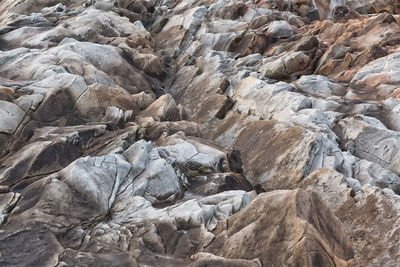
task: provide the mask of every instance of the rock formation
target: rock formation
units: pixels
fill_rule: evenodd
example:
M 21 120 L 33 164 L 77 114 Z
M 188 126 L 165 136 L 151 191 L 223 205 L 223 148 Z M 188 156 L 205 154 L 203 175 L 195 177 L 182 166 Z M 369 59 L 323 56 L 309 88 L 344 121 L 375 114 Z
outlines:
M 400 36 L 400 1 L 304 0 L 64 0 L 5 0 L 0 3 L 0 266 L 396 266 L 400 264 Z

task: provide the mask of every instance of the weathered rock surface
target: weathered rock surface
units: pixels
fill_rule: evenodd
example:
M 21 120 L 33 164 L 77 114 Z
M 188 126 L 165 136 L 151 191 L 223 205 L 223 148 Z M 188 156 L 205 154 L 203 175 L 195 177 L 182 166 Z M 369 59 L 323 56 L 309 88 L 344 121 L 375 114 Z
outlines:
M 351 182 L 350 179 L 336 172 L 326 169 L 321 169 L 316 171 L 304 180 L 303 187 L 318 191 L 321 197 L 325 200 L 328 207 L 332 208 L 338 218 L 343 222 L 347 232 L 350 233 L 349 237 L 357 255 L 358 264 L 371 266 L 379 264 L 388 265 L 396 265 L 398 261 L 399 253 L 397 249 L 399 236 L 398 231 L 399 227 L 398 222 L 399 218 L 393 215 L 398 213 L 398 195 L 394 194 L 393 191 L 372 186 L 363 186 L 361 190 L 356 193 L 349 190 L 345 184 Z M 317 186 L 312 186 L 317 182 Z M 388 228 L 392 230 L 387 231 Z
M 307 193 L 301 190 L 287 191 L 278 191 L 260 194 L 247 208 L 229 218 L 224 231 L 214 241 L 216 247 L 211 244 L 211 249 L 217 249 L 217 245 L 222 245 L 222 253 L 225 257 L 250 259 L 259 258 L 262 265 L 281 265 L 324 266 L 346 266 L 351 263 L 346 261 L 354 257 L 350 241 L 346 235 L 342 223 L 335 216 L 323 203 L 316 192 Z
M 269 0 L 253 1 L 221 0 L 196 1 L 142 0 L 40 0 L 16 1 L 4 0 L 0 7 L 0 266 L 379 266 L 396 266 L 400 264 L 399 243 L 400 168 L 399 157 L 400 106 L 399 91 L 400 7 L 398 1 Z

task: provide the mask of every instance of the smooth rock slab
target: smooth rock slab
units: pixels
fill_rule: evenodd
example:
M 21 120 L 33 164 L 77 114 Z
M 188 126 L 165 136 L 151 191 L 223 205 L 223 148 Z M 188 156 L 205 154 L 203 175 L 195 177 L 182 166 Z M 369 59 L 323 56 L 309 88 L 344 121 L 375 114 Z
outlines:
M 0 132 L 8 133 L 9 134 L 13 134 L 16 130 L 19 125 L 22 121 L 24 117 L 25 113 L 23 110 L 16 105 L 10 102 L 0 100 Z
M 265 77 L 276 79 L 287 79 L 290 75 L 300 71 L 303 71 L 309 63 L 310 59 L 303 51 L 299 51 L 297 52 L 289 52 L 274 60 L 266 63 L 264 65 L 260 70 Z
M 54 234 L 49 231 L 46 227 L 40 226 L 28 227 L 8 231 L 0 235 L 0 251 L 1 255 L 0 260 L 0 265 L 5 266 L 53 266 L 57 264 L 59 259 L 58 258 L 63 251 L 63 247 L 58 242 Z
M 175 101 L 170 94 L 167 94 L 162 96 L 155 101 L 137 116 L 142 117 L 152 117 L 160 121 L 177 121 L 181 120 L 177 106 L 176 102 Z
M 138 110 L 138 108 L 134 103 L 134 98 L 127 92 L 123 89 L 119 87 L 112 88 L 96 84 L 91 85 L 83 92 L 81 94 L 74 104 L 74 108 L 78 110 L 83 117 L 92 121 L 100 121 L 106 110 L 110 106 L 115 106 L 124 110 L 134 110 L 134 116 Z
M 132 145 L 126 150 L 122 154 L 134 168 L 132 171 L 133 176 L 135 177 L 143 172 L 148 164 L 150 160 L 150 152 L 152 151 L 153 147 L 151 143 L 152 142 L 147 142 L 144 140 L 139 140 Z

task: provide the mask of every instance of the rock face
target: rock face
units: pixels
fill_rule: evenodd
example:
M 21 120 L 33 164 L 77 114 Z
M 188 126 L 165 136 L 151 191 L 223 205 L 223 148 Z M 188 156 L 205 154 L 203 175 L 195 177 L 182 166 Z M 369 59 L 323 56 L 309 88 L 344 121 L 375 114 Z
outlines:
M 218 236 L 216 240 L 222 244 L 222 253 L 225 257 L 234 258 L 259 258 L 263 266 L 273 265 L 326 266 L 345 266 L 351 263 L 345 261 L 354 257 L 350 240 L 345 234 L 343 225 L 323 203 L 316 192 L 307 193 L 299 189 L 291 191 L 280 190 L 261 194 L 245 209 L 229 218 L 227 224 L 227 229 Z
M 221 0 L 196 1 L 142 0 L 40 0 L 16 1 L 4 0 L 0 5 L 0 266 L 396 266 L 400 264 L 400 168 L 399 155 L 400 129 L 399 74 L 400 22 L 398 1 L 259 0 L 255 1 Z

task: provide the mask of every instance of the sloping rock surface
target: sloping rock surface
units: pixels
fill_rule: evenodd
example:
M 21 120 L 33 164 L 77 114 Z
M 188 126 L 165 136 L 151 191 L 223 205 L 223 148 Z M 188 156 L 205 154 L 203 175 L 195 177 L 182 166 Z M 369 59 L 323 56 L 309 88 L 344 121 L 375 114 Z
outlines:
M 400 264 L 400 110 L 400 5 L 399 1 L 305 0 L 200 0 L 62 0 L 0 1 L 0 266 L 396 266 Z

